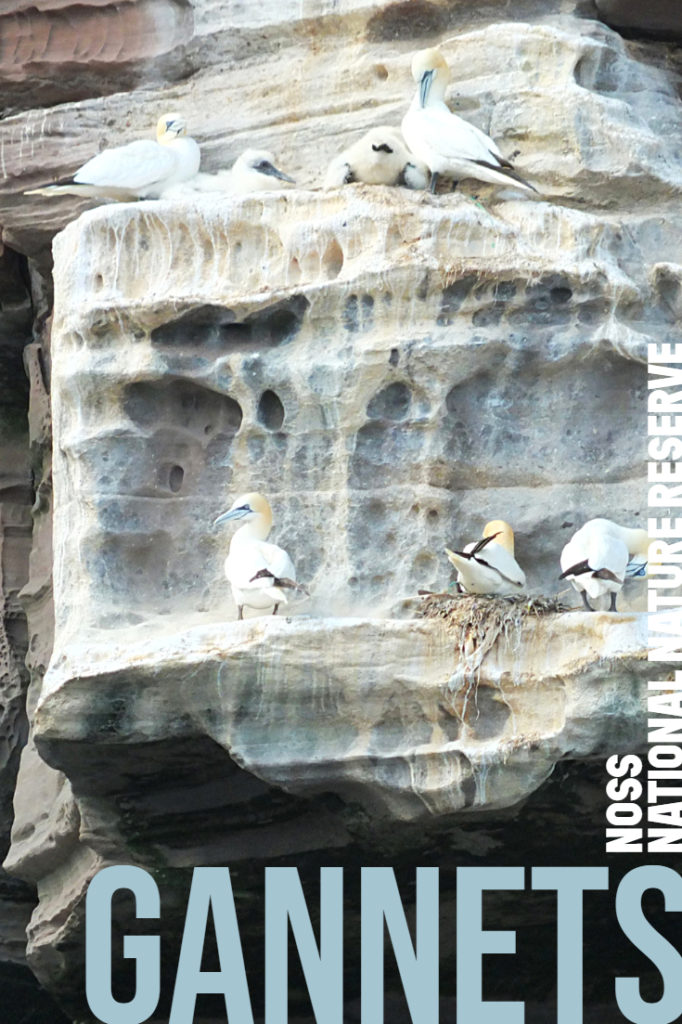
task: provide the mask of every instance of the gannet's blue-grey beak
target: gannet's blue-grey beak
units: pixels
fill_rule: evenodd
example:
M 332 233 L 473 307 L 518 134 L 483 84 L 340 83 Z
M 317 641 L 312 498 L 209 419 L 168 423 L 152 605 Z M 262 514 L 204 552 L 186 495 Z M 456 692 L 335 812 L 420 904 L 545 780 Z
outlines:
M 230 520 L 239 520 L 253 511 L 249 506 L 241 506 L 237 508 L 228 510 L 217 517 L 214 521 L 212 526 L 216 526 Z
M 257 170 L 261 173 L 272 176 L 289 183 L 295 184 L 295 179 L 282 172 L 269 161 L 261 161 L 257 166 Z
M 435 68 L 424 72 L 420 81 L 420 106 L 423 108 L 426 104 L 430 90 L 433 78 L 435 74 Z

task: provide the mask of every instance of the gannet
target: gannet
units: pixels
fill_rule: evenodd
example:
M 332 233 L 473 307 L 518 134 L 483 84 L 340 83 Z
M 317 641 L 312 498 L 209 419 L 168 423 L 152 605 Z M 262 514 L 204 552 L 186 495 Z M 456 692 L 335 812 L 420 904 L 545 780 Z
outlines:
M 184 183 L 171 185 L 163 191 L 161 198 L 170 198 L 214 192 L 226 194 L 246 194 L 252 192 L 281 189 L 288 183 L 295 184 L 295 180 L 277 168 L 274 163 L 274 157 L 269 151 L 250 149 L 241 154 L 230 169 L 220 170 L 214 174 L 200 173 Z
M 560 579 L 569 578 L 581 595 L 585 608 L 589 611 L 595 611 L 587 600 L 588 596 L 595 600 L 610 592 L 610 611 L 617 611 L 616 599 L 626 576 L 638 576 L 646 573 L 649 538 L 646 530 L 625 528 L 605 518 L 595 518 L 583 525 L 563 548 L 560 559 L 562 571 Z
M 229 552 L 224 564 L 225 574 L 231 585 L 233 595 L 238 608 L 238 619 L 242 619 L 244 606 L 264 610 L 272 608 L 275 616 L 281 603 L 287 603 L 286 589 L 298 590 L 307 595 L 307 590 L 295 582 L 295 568 L 288 553 L 278 546 L 266 541 L 272 526 L 272 512 L 270 504 L 261 493 L 251 492 L 239 496 L 228 510 L 215 519 L 214 526 L 231 520 L 244 520 L 244 525 L 237 530 L 231 539 Z
M 144 198 L 158 198 L 164 190 L 174 184 L 188 180 L 198 173 L 200 162 L 200 151 L 197 142 L 186 135 L 186 123 L 178 113 L 162 115 L 157 124 L 157 140 L 138 140 L 120 147 L 104 150 L 82 166 L 69 181 L 31 190 L 24 193 L 45 195 L 64 194 L 129 201 Z
M 275 166 L 273 154 L 268 151 L 252 149 L 246 149 L 235 162 L 230 171 L 230 187 L 229 191 L 237 193 L 246 193 L 258 191 L 281 189 L 287 183 L 295 184 L 294 179 L 280 170 Z
M 514 558 L 514 535 L 510 526 L 502 520 L 495 520 L 486 524 L 481 540 L 469 544 L 461 551 L 455 552 L 445 549 L 447 556 L 458 572 L 457 580 L 467 594 L 492 594 L 506 596 L 522 593 L 526 583 L 525 574 Z
M 473 178 L 491 183 L 508 185 L 534 192 L 538 190 L 519 176 L 509 161 L 505 159 L 496 145 L 484 132 L 451 112 L 444 100 L 446 88 L 450 78 L 449 68 L 439 50 L 433 48 L 416 52 L 412 62 L 412 76 L 419 85 L 411 105 L 402 122 L 402 132 L 409 149 L 429 167 L 431 174 L 430 190 L 434 192 L 440 174 L 454 180 L 453 189 L 460 178 Z
M 409 152 L 397 128 L 390 126 L 381 126 L 372 129 L 331 161 L 324 182 L 324 188 L 328 189 L 355 182 L 393 186 L 402 185 L 414 189 L 425 189 L 429 180 L 429 169 Z

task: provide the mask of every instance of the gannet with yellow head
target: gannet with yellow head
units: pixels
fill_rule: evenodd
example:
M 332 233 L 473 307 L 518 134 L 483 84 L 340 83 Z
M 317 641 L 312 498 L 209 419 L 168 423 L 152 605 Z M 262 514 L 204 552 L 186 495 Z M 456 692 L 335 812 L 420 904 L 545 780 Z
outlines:
M 391 126 L 380 126 L 372 129 L 331 161 L 324 182 L 324 188 L 328 189 L 356 182 L 389 186 L 402 185 L 415 189 L 425 189 L 429 180 L 428 168 L 413 156 L 406 147 L 399 130 Z
M 287 603 L 286 590 L 296 590 L 307 594 L 305 588 L 296 583 L 294 566 L 288 553 L 276 544 L 266 542 L 273 522 L 271 506 L 262 493 L 250 492 L 238 497 L 229 509 L 215 519 L 214 526 L 227 521 L 243 521 L 243 525 L 233 535 L 224 567 L 238 610 L 238 619 L 242 619 L 244 606 L 260 610 L 272 609 L 272 615 L 276 614 L 281 603 Z
M 568 578 L 580 593 L 586 610 L 594 611 L 588 600 L 588 596 L 595 601 L 608 593 L 610 597 L 609 611 L 617 611 L 616 600 L 625 578 L 645 575 L 648 556 L 649 538 L 646 529 L 626 528 L 604 518 L 595 518 L 584 524 L 563 548 L 560 559 L 562 571 L 560 579 Z
M 514 558 L 514 534 L 509 524 L 502 520 L 494 520 L 485 525 L 482 537 L 479 541 L 467 544 L 462 551 L 454 552 L 446 548 L 446 554 L 457 571 L 457 580 L 466 594 L 478 594 L 508 596 L 522 593 L 526 583 L 525 574 Z
M 518 174 L 493 141 L 483 131 L 451 112 L 444 100 L 446 89 L 450 79 L 449 67 L 438 49 L 430 48 L 416 53 L 412 62 L 412 75 L 418 86 L 414 99 L 402 122 L 402 133 L 411 152 L 428 166 L 431 173 L 431 192 L 435 192 L 438 177 L 442 175 L 457 182 L 462 178 L 471 178 L 500 185 L 510 185 L 523 190 L 535 192 L 535 188 Z
M 104 150 L 81 167 L 69 181 L 31 190 L 24 193 L 46 195 L 63 194 L 128 201 L 144 198 L 158 198 L 164 190 L 174 184 L 188 180 L 198 173 L 200 162 L 200 150 L 195 140 L 187 136 L 185 120 L 177 112 L 162 115 L 157 124 L 157 140 L 138 140 L 119 147 Z

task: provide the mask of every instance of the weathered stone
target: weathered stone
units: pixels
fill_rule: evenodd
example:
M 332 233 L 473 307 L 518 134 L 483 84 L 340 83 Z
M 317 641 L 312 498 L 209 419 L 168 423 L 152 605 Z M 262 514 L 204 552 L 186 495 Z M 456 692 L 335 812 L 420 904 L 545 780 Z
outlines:
M 597 10 L 605 22 L 614 28 L 633 34 L 665 39 L 682 39 L 682 13 L 676 0 L 657 0 L 653 4 L 644 5 L 636 0 L 595 0 Z
M 164 941 L 177 948 L 191 866 L 230 863 L 244 911 L 244 944 L 260 978 L 262 869 L 266 863 L 297 863 L 307 885 L 322 863 L 390 863 L 411 874 L 415 862 L 441 864 L 446 949 L 452 949 L 453 866 L 459 863 L 597 863 L 603 854 L 604 756 L 642 744 L 644 656 L 641 583 L 627 584 L 619 615 L 574 613 L 527 621 L 478 663 L 472 635 L 462 641 L 437 623 L 411 620 L 417 588 L 446 588 L 452 576 L 442 548 L 474 539 L 491 516 L 510 518 L 532 592 L 557 593 L 559 551 L 578 524 L 600 513 L 632 526 L 642 519 L 646 344 L 678 339 L 680 309 L 680 108 L 673 51 L 662 44 L 630 43 L 594 20 L 592 6 L 561 0 L 452 4 L 451 0 L 241 4 L 196 0 L 190 39 L 187 4 L 79 4 L 77 18 L 112 20 L 114 42 L 129 18 L 161 13 L 158 37 L 128 38 L 97 67 L 86 47 L 77 73 L 48 95 L 84 99 L 41 110 L 17 110 L 0 122 L 0 221 L 5 242 L 31 255 L 35 342 L 25 352 L 32 394 L 30 456 L 37 487 L 30 572 L 22 597 L 28 613 L 31 735 L 21 758 L 8 869 L 28 883 L 0 891 L 15 916 L 0 935 L 0 957 L 22 958 L 20 932 L 38 888 L 28 939 L 29 965 L 79 1022 L 89 1018 L 82 991 L 84 893 L 92 873 L 109 862 L 141 863 L 163 887 Z M 415 88 L 408 70 L 413 49 L 440 42 L 453 67 L 452 108 L 490 133 L 544 194 L 536 200 L 465 183 L 456 194 L 433 197 L 375 187 L 316 193 L 328 160 L 371 124 L 398 123 Z M 55 244 L 54 346 L 47 342 L 48 292 L 37 287 L 51 236 L 84 207 L 74 199 L 23 198 L 23 190 L 67 174 L 101 148 L 148 136 L 163 109 L 180 109 L 202 145 L 205 171 L 227 166 L 246 145 L 267 145 L 301 186 L 285 194 L 101 207 L 71 223 Z M 254 487 L 268 492 L 276 512 L 273 538 L 289 549 L 313 598 L 284 617 L 238 623 L 221 566 L 231 533 L 209 525 L 236 493 Z M 37 96 L 73 47 L 73 36 L 55 34 L 33 69 Z M 519 942 L 553 943 L 546 902 L 519 923 Z M 56 635 L 52 652 L 52 520 L 50 384 L 54 401 Z M 72 6 L 41 0 L 13 8 L 39 27 Z M 530 985 L 529 1024 L 547 1020 L 549 973 Z M 586 934 L 600 953 L 614 944 L 607 925 L 587 908 Z M 604 985 L 591 991 L 586 1019 L 611 1024 Z M 20 446 L 2 446 L 22 475 L 30 450 L 24 427 Z M 357 1018 L 356 961 L 348 969 L 348 1020 Z M 144 86 L 125 93 L 152 49 L 155 54 Z M 310 1017 L 300 986 L 292 994 L 292 1016 Z M 165 1020 L 172 987 L 172 955 L 164 963 Z M 132 909 L 126 904 L 115 917 L 118 932 L 129 926 Z M 9 48 L 0 53 L 7 76 L 17 68 Z M 500 970 L 500 987 L 514 984 L 511 965 Z
M 4 103 L 12 112 L 84 99 L 131 89 L 141 83 L 172 79 L 182 65 L 180 54 L 170 55 L 191 39 L 193 24 L 191 5 L 185 0 L 86 0 L 80 3 L 64 0 L 14 0 L 0 12 L 0 74 Z

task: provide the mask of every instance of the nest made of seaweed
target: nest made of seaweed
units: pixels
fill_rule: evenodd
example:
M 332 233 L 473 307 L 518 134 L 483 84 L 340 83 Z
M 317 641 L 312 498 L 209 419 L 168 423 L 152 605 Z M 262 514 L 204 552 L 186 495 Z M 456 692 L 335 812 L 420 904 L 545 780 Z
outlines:
M 569 611 L 569 607 L 557 598 L 518 596 L 505 597 L 443 593 L 418 592 L 424 599 L 419 610 L 420 617 L 434 618 L 442 621 L 454 636 L 456 648 L 466 662 L 469 669 L 478 669 L 487 653 L 491 650 L 501 635 L 508 641 L 513 637 L 519 640 L 524 619 Z

